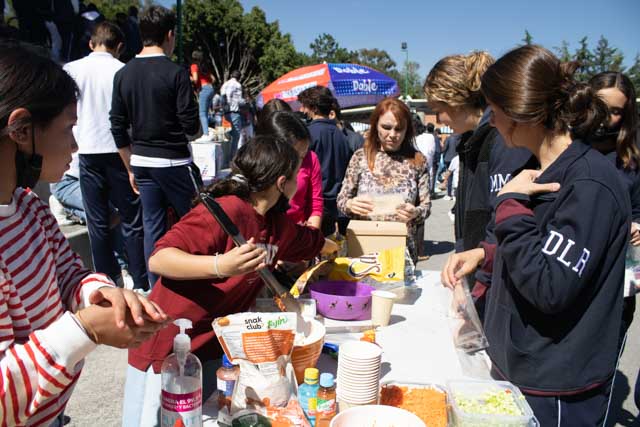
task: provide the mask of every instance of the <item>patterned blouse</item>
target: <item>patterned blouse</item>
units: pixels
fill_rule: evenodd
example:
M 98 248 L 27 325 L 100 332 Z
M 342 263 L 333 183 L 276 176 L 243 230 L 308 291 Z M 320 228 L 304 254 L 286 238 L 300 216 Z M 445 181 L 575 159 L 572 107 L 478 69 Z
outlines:
M 348 200 L 362 194 L 383 193 L 399 193 L 403 195 L 405 202 L 417 206 L 418 216 L 407 224 L 408 233 L 407 246 L 414 261 L 417 257 L 416 235 L 417 225 L 423 222 L 429 216 L 431 207 L 429 183 L 429 173 L 426 163 L 419 165 L 413 165 L 410 159 L 397 154 L 381 151 L 377 152 L 373 172 L 369 170 L 366 155 L 362 148 L 355 152 L 350 161 L 337 201 L 338 209 L 353 219 L 368 220 L 372 218 L 363 217 L 347 212 L 346 206 Z M 375 218 L 376 220 L 389 221 L 399 221 L 396 214 Z

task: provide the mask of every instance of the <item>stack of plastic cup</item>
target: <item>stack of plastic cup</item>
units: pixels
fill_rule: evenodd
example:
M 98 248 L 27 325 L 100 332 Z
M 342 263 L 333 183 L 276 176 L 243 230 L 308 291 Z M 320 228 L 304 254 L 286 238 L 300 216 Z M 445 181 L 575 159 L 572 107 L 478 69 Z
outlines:
M 381 359 L 382 351 L 380 347 L 372 343 L 360 341 L 350 341 L 340 345 L 339 352 L 337 378 L 337 397 L 341 410 L 351 407 L 378 403 L 379 394 Z

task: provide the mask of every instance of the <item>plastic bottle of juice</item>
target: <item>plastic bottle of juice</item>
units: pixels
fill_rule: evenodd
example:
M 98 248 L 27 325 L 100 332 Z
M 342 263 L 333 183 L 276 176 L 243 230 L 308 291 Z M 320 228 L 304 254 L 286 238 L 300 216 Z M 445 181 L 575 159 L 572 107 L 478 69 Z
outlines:
M 331 419 L 336 415 L 336 390 L 333 373 L 322 373 L 320 377 L 320 387 L 318 391 L 316 419 L 316 427 L 329 427 Z
M 315 368 L 306 368 L 304 374 L 304 383 L 299 387 L 298 391 L 300 404 L 312 426 L 315 426 L 317 402 L 317 394 L 320 387 L 318 383 L 319 371 Z
M 218 408 L 221 409 L 224 407 L 230 408 L 232 394 L 237 380 L 239 376 L 239 367 L 230 362 L 226 355 L 222 355 L 222 366 L 216 371 L 218 395 Z

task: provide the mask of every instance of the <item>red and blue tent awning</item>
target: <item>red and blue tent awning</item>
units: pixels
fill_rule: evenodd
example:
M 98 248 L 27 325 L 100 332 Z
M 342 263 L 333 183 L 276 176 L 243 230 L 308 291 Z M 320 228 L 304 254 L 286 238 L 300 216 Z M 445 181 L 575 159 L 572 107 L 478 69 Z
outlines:
M 370 67 L 354 64 L 338 64 L 330 63 L 303 67 L 292 71 L 284 75 L 265 88 L 258 96 L 257 103 L 260 108 L 271 99 L 278 98 L 290 104 L 295 111 L 300 107 L 297 98 L 299 93 L 308 88 L 319 85 L 328 87 L 337 99 L 342 108 L 366 105 L 374 105 L 384 98 L 398 96 L 400 92 L 396 80 Z

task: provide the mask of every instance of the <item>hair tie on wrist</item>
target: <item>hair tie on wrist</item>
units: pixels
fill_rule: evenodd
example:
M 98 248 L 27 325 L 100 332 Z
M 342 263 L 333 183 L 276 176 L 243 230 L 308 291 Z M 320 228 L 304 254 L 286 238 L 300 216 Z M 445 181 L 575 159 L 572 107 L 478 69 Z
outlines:
M 218 256 L 220 255 L 216 253 L 214 257 L 214 272 L 217 278 L 221 279 L 222 277 L 222 276 L 219 271 L 218 260 Z

